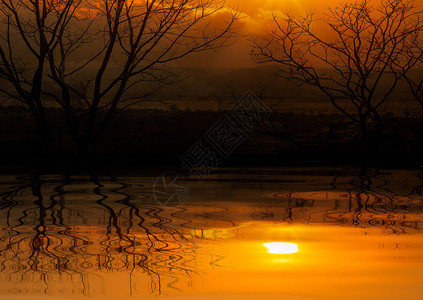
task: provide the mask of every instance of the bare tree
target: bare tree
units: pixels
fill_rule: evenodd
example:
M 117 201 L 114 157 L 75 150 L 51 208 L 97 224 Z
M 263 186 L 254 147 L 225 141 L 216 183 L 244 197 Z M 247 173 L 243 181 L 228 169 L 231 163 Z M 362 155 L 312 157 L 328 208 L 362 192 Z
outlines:
M 77 145 L 80 152 L 87 152 L 97 138 L 101 136 L 119 111 L 138 102 L 172 80 L 174 76 L 168 64 L 196 52 L 216 49 L 228 45 L 229 39 L 235 35 L 234 26 L 239 14 L 226 10 L 224 0 L 102 0 L 94 1 L 78 0 L 3 0 L 0 5 L 2 27 L 0 39 L 0 77 L 10 84 L 1 88 L 2 93 L 27 105 L 35 119 L 40 137 L 45 145 L 53 145 L 52 121 L 47 114 L 48 107 L 59 108 L 64 126 Z
M 423 104 L 423 78 L 422 74 L 423 64 L 423 33 L 420 29 L 414 33 L 408 37 L 408 38 L 405 42 L 406 46 L 399 61 L 400 63 L 396 61 L 393 63 L 392 68 L 396 73 L 402 74 L 405 81 L 408 85 L 413 96 L 422 106 Z M 405 64 L 400 62 L 406 62 Z
M 372 126 L 381 130 L 383 123 L 380 107 L 389 99 L 402 77 L 400 73 L 394 71 L 393 62 L 401 66 L 406 65 L 408 61 L 400 61 L 401 54 L 407 46 L 406 40 L 423 26 L 418 21 L 418 14 L 412 1 L 406 0 L 381 0 L 375 7 L 370 0 L 363 0 L 356 2 L 347 2 L 331 9 L 320 19 L 316 19 L 312 13 L 302 18 L 295 18 L 290 15 L 282 18 L 274 17 L 275 28 L 265 36 L 253 39 L 253 55 L 259 63 L 273 62 L 280 66 L 280 75 L 303 84 L 318 88 L 330 101 L 334 107 L 350 120 L 359 126 L 361 135 L 365 141 Z

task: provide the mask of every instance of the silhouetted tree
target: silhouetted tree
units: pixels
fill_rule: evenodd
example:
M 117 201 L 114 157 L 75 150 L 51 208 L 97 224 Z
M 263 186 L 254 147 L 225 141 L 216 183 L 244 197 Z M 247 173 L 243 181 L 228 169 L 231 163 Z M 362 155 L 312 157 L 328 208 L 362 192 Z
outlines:
M 406 46 L 401 54 L 401 58 L 398 63 L 397 61 L 394 61 L 392 68 L 395 72 L 402 74 L 405 81 L 408 85 L 413 96 L 422 106 L 423 104 L 423 78 L 422 74 L 423 64 L 423 33 L 420 29 L 408 37 L 404 42 Z
M 233 26 L 239 15 L 230 12 L 220 13 L 225 5 L 225 0 L 100 0 L 96 1 L 80 0 L 3 0 L 0 5 L 1 32 L 0 37 L 0 77 L 10 85 L 0 87 L 2 92 L 28 106 L 36 122 L 39 135 L 43 143 L 50 146 L 54 144 L 52 129 L 54 120 L 48 117 L 47 107 L 60 108 L 61 121 L 77 145 L 80 152 L 86 153 L 98 137 L 102 135 L 111 121 L 121 109 L 133 105 L 171 81 L 174 76 L 167 64 L 196 52 L 220 48 L 227 45 L 228 39 L 234 36 Z
M 409 62 L 402 60 L 402 53 L 408 45 L 406 40 L 421 29 L 417 12 L 412 1 L 404 0 L 381 0 L 375 7 L 370 0 L 363 0 L 356 2 L 348 2 L 332 8 L 320 19 L 316 19 L 312 13 L 302 18 L 295 18 L 290 15 L 283 17 L 274 17 L 274 29 L 264 36 L 253 39 L 253 55 L 259 63 L 278 63 L 281 76 L 305 85 L 316 87 L 327 97 L 335 108 L 358 126 L 363 141 L 367 140 L 369 130 L 373 127 L 380 130 L 383 125 L 381 107 L 390 97 L 402 78 L 402 74 L 392 68 L 393 63 L 402 66 Z

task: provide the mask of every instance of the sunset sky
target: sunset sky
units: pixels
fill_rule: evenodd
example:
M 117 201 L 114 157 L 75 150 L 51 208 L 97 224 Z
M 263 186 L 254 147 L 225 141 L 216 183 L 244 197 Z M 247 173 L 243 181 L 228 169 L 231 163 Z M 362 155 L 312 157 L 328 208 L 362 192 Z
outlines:
M 207 67 L 230 68 L 235 68 L 252 67 L 257 66 L 250 58 L 251 45 L 247 37 L 252 35 L 264 33 L 272 22 L 272 16 L 282 14 L 288 12 L 301 15 L 310 10 L 317 9 L 316 1 L 302 0 L 226 0 L 226 6 L 228 10 L 235 10 L 241 13 L 241 18 L 237 24 L 239 31 L 243 36 L 237 40 L 233 46 L 219 51 L 215 53 L 200 54 L 192 56 L 180 63 L 183 65 L 187 65 L 191 67 Z
M 185 60 L 181 61 L 182 66 L 199 67 L 236 68 L 257 67 L 257 64 L 253 62 L 250 55 L 251 49 L 251 44 L 248 40 L 249 36 L 264 34 L 273 23 L 273 15 L 280 16 L 287 12 L 293 15 L 302 16 L 309 12 L 313 12 L 317 15 L 325 13 L 328 7 L 334 7 L 342 1 L 326 0 L 321 1 L 305 0 L 226 0 L 226 6 L 228 10 L 235 10 L 241 13 L 241 18 L 238 22 L 239 31 L 243 36 L 238 39 L 232 46 L 214 53 L 200 54 L 192 56 Z M 416 6 L 422 7 L 423 0 L 415 0 Z M 375 1 L 375 6 L 377 5 L 377 1 Z
M 236 9 L 241 12 L 245 18 L 243 20 L 247 29 L 251 32 L 262 29 L 265 24 L 271 20 L 274 14 L 278 15 L 287 12 L 295 14 L 303 14 L 307 12 L 316 11 L 317 13 L 322 12 L 329 7 L 333 7 L 346 1 L 324 0 L 320 1 L 306 0 L 227 0 L 225 5 L 229 8 Z M 414 0 L 417 7 L 422 7 L 422 0 Z M 379 1 L 374 1 L 375 7 Z

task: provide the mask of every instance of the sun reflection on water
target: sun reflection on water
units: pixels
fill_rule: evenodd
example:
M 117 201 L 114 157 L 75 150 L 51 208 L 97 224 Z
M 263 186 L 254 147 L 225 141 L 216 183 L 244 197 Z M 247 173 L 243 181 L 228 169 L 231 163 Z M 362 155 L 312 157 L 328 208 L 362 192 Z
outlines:
M 274 254 L 288 254 L 297 253 L 299 250 L 297 244 L 293 243 L 281 242 L 272 242 L 268 243 L 264 243 L 263 246 L 267 248 L 269 253 Z

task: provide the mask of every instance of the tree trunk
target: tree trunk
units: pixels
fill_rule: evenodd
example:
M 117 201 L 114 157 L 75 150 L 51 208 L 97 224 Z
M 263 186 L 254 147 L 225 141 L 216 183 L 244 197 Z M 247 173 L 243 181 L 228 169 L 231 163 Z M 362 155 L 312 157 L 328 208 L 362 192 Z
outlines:
M 54 145 L 53 138 L 52 138 L 50 125 L 48 123 L 47 118 L 44 113 L 40 113 L 39 111 L 32 109 L 32 113 L 36 124 L 36 128 L 38 137 L 43 147 L 49 152 L 54 152 Z
M 82 138 L 77 141 L 77 145 L 78 149 L 77 149 L 79 157 L 86 157 L 89 153 L 91 146 L 91 142 L 89 139 L 85 138 Z
M 360 152 L 367 152 L 367 151 L 369 147 L 369 139 L 368 124 L 367 117 L 365 116 L 360 116 L 359 122 L 360 132 Z

